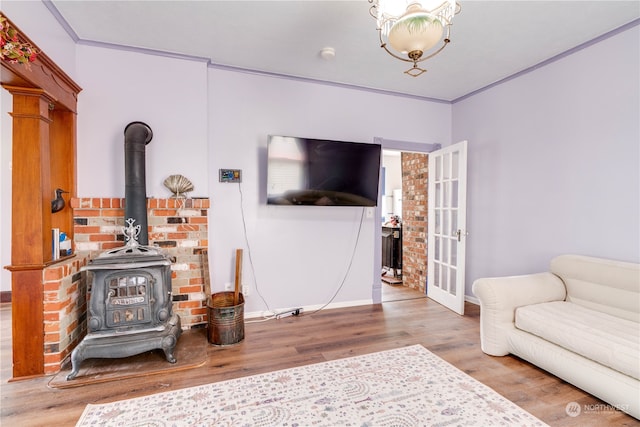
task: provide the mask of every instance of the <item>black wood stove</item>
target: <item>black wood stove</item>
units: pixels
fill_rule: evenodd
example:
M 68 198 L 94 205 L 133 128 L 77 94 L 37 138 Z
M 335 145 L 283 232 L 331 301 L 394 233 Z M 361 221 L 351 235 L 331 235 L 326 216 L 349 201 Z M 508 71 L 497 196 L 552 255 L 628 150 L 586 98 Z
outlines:
M 125 154 L 127 187 L 125 205 L 126 226 L 123 231 L 127 241 L 125 246 L 104 252 L 89 262 L 82 270 L 90 272 L 91 282 L 89 308 L 87 319 L 88 333 L 73 351 L 71 356 L 72 370 L 66 380 L 74 379 L 77 375 L 82 361 L 89 358 L 114 358 L 127 357 L 155 349 L 162 349 L 169 363 L 175 363 L 174 349 L 181 333 L 180 317 L 172 312 L 171 259 L 158 248 L 148 246 L 146 211 L 146 197 L 144 173 L 144 147 L 151 139 L 151 129 L 142 122 L 132 122 L 125 130 Z

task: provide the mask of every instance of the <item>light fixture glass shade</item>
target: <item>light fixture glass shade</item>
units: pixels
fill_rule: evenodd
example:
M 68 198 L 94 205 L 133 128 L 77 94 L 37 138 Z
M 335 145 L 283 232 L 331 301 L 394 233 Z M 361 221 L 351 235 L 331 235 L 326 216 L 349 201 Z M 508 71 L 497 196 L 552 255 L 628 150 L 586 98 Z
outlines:
M 404 54 L 416 51 L 424 52 L 434 47 L 442 38 L 444 29 L 442 23 L 430 14 L 421 11 L 408 13 L 394 23 L 388 35 L 388 39 L 389 43 L 393 49 Z
M 460 6 L 456 0 L 368 0 L 371 4 L 370 13 L 376 20 L 382 48 L 394 57 L 400 60 L 413 63 L 413 68 L 405 72 L 415 77 L 426 71 L 418 67 L 417 63 L 430 58 L 442 51 L 450 41 L 449 36 L 453 18 L 460 10 Z

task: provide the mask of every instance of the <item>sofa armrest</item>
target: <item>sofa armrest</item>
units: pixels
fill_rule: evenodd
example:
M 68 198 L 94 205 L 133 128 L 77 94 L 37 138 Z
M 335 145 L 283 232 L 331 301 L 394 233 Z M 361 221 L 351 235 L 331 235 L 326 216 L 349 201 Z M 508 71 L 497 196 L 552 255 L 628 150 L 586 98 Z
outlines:
M 514 329 L 515 313 L 516 307 L 552 301 L 563 301 L 566 296 L 566 288 L 560 277 L 548 272 L 535 274 L 493 278 L 483 278 L 475 280 L 473 284 L 473 293 L 479 298 L 481 309 L 480 322 L 481 347 L 484 353 L 496 356 L 503 356 L 509 353 L 507 338 L 510 330 Z

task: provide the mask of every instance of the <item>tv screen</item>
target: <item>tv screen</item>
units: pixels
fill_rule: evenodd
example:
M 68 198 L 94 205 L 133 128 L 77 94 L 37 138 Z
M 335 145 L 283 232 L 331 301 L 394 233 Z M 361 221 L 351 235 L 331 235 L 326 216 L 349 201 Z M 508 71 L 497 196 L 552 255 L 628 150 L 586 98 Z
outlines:
M 378 197 L 378 189 L 381 154 L 381 145 L 281 136 L 269 136 L 268 142 L 267 183 L 267 203 L 274 205 L 356 206 L 376 206 Z

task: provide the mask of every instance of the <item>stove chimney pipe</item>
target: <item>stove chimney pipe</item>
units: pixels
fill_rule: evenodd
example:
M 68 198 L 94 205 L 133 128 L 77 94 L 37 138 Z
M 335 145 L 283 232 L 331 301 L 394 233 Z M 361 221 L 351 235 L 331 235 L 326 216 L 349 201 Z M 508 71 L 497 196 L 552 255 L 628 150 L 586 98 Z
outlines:
M 132 217 L 135 221 L 134 225 L 140 225 L 140 232 L 138 236 L 138 243 L 141 245 L 148 245 L 148 230 L 147 209 L 146 186 L 145 155 L 145 147 L 151 140 L 153 136 L 153 132 L 149 126 L 142 122 L 131 122 L 124 129 L 125 141 L 125 221 Z

